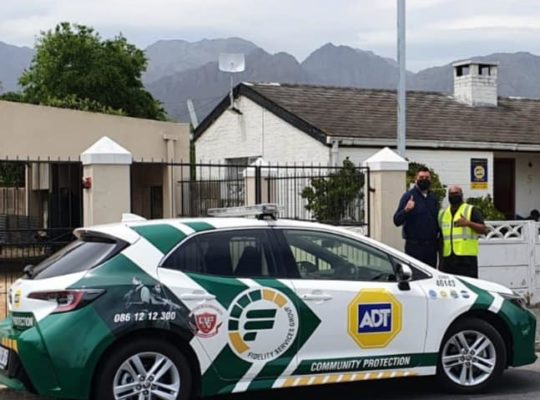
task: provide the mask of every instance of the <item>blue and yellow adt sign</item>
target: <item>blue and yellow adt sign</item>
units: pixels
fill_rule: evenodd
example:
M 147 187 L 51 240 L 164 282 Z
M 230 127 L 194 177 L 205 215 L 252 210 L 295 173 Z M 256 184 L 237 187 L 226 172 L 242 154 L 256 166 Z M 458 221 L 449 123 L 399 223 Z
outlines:
M 483 190 L 488 189 L 488 159 L 483 159 L 471 158 L 471 189 L 478 189 Z
M 392 341 L 401 330 L 402 324 L 402 307 L 398 300 L 389 292 L 383 289 L 366 289 L 359 292 L 359 293 L 348 306 L 348 333 L 361 348 L 384 348 Z

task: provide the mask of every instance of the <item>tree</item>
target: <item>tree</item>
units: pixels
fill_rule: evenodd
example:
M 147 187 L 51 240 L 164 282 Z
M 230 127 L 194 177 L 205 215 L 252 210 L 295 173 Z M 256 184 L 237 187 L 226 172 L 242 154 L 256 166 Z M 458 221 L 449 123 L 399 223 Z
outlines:
M 23 187 L 25 180 L 24 176 L 25 170 L 25 166 L 23 163 L 4 161 L 0 161 L 0 187 Z
M 23 73 L 19 80 L 25 100 L 33 103 L 81 109 L 91 111 L 106 111 L 116 110 L 116 113 L 136 117 L 164 120 L 166 116 L 162 107 L 143 87 L 141 77 L 148 63 L 143 51 L 128 43 L 126 39 L 120 35 L 111 40 L 104 40 L 90 27 L 65 22 L 57 25 L 54 30 L 41 33 L 36 45 L 36 53 L 28 70 Z
M 365 177 L 349 159 L 343 160 L 343 167 L 325 177 L 317 177 L 311 179 L 311 185 L 304 188 L 301 194 L 302 198 L 306 199 L 308 203 L 305 207 L 308 211 L 312 211 L 317 220 L 323 222 L 340 222 L 346 217 L 355 214 L 348 211 L 363 197 L 362 188 L 365 182 Z
M 6 92 L 1 94 L 0 95 L 0 100 L 2 100 L 14 102 L 25 102 L 25 100 L 22 94 L 17 92 Z

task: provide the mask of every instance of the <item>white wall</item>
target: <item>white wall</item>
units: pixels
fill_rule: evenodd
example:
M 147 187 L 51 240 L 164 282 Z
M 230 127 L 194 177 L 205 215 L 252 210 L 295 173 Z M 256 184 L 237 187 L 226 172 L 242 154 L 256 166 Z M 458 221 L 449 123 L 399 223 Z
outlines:
M 189 161 L 189 124 L 183 124 L 118 116 L 13 102 L 0 101 L 0 159 L 8 158 L 13 159 L 17 158 L 35 160 L 40 159 L 77 160 L 80 154 L 104 136 L 107 136 L 132 153 L 134 160 L 170 160 L 165 137 L 176 138 L 172 145 L 175 162 Z
M 254 157 L 262 156 L 267 162 L 284 164 L 301 163 L 326 165 L 330 160 L 330 147 L 326 146 L 245 97 L 240 97 L 235 105 L 242 111 L 242 115 L 229 111 L 224 112 L 207 130 L 196 143 L 196 157 L 198 162 L 223 162 L 225 158 Z M 437 172 L 445 185 L 457 184 L 463 188 L 466 197 L 493 196 L 493 178 L 494 154 L 490 151 L 442 150 L 435 149 L 425 150 L 410 149 L 406 155 L 409 160 L 426 164 Z M 516 212 L 526 217 L 532 208 L 540 208 L 540 155 L 517 153 L 496 153 L 496 156 L 516 158 Z M 488 160 L 488 188 L 484 190 L 472 189 L 470 183 L 470 158 L 484 158 Z M 380 150 L 380 147 L 364 148 L 340 147 L 338 155 L 339 166 L 347 156 L 358 165 Z
M 216 120 L 196 142 L 196 158 L 198 162 L 222 162 L 226 158 L 249 157 L 261 156 L 269 163 L 302 163 L 327 165 L 330 157 L 330 147 L 326 146 L 245 97 L 240 97 L 235 104 L 242 111 L 242 115 L 227 110 Z
M 502 284 L 520 293 L 532 304 L 540 304 L 540 238 L 538 231 L 540 224 L 533 221 L 504 221 L 496 222 L 492 221 L 488 223 L 490 229 L 489 233 L 480 240 L 479 259 L 479 278 Z
M 444 185 L 458 185 L 462 187 L 464 192 L 465 197 L 477 197 L 489 194 L 493 197 L 493 153 L 485 151 L 466 151 L 434 150 L 418 150 L 414 149 L 406 151 L 406 156 L 409 161 L 422 163 L 435 170 Z M 488 159 L 488 190 L 473 190 L 470 186 L 470 163 L 471 158 L 484 158 Z M 340 162 L 347 157 L 352 161 L 356 163 L 360 163 L 381 149 L 379 148 L 349 148 L 343 147 L 339 149 L 339 156 Z

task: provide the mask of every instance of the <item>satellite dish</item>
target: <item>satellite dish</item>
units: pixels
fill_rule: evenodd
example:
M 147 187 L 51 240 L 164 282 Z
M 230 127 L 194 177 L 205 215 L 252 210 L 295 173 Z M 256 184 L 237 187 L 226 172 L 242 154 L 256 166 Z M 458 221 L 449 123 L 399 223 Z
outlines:
M 230 91 L 229 95 L 230 101 L 230 109 L 239 112 L 234 106 L 233 81 L 233 74 L 236 73 L 243 72 L 245 69 L 245 58 L 243 53 L 221 53 L 219 56 L 219 71 L 226 72 L 230 73 Z
M 245 58 L 243 53 L 221 53 L 219 56 L 219 70 L 225 72 L 234 73 L 243 72 L 245 69 Z

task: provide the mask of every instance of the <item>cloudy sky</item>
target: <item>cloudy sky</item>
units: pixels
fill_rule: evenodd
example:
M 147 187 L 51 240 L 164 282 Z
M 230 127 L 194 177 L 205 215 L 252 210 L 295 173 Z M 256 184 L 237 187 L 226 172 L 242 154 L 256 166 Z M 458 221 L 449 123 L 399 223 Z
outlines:
M 396 58 L 396 0 L 146 0 L 2 0 L 2 11 L 0 15 L 0 41 L 19 46 L 32 46 L 40 31 L 51 29 L 57 22 L 64 21 L 75 22 L 92 26 L 104 37 L 111 37 L 120 32 L 131 42 L 143 48 L 160 39 L 180 39 L 196 41 L 206 38 L 241 37 L 252 41 L 272 53 L 285 50 L 301 61 L 311 52 L 327 42 L 346 45 L 366 50 L 371 50 L 380 55 Z M 407 68 L 413 70 L 444 64 L 457 59 L 497 52 L 510 52 L 525 51 L 540 55 L 540 0 L 407 0 Z

